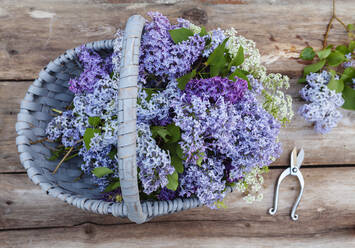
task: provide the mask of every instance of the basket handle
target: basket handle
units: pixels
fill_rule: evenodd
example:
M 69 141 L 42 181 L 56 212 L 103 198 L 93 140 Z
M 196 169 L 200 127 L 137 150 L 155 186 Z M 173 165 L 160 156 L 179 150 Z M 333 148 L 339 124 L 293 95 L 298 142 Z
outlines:
M 147 214 L 143 212 L 139 196 L 137 173 L 136 148 L 136 138 L 137 133 L 136 126 L 136 122 L 137 116 L 136 112 L 137 94 L 137 85 L 139 69 L 139 54 L 142 31 L 146 20 L 141 15 L 132 15 L 127 21 L 123 38 L 121 63 L 120 68 L 120 77 L 118 93 L 118 112 L 119 130 L 117 146 L 117 151 L 121 190 L 124 203 L 127 207 L 128 218 L 132 221 L 138 223 L 144 223 L 147 219 Z

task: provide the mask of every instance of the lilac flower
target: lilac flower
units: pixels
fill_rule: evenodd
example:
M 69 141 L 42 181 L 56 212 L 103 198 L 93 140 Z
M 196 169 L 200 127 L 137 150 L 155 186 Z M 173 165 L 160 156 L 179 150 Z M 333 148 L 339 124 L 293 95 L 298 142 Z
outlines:
M 307 121 L 315 123 L 315 130 L 319 133 L 324 134 L 330 132 L 332 128 L 336 127 L 338 123 L 342 117 L 341 113 L 336 109 L 344 104 L 344 100 L 342 97 L 341 93 L 337 93 L 333 90 L 331 90 L 326 86 L 331 78 L 331 74 L 326 71 L 321 72 L 323 73 L 310 73 L 306 79 L 308 84 L 303 88 L 301 89 L 300 94 L 303 99 L 309 102 L 300 107 L 299 114 L 307 120 Z
M 139 169 L 139 177 L 141 182 L 143 186 L 143 192 L 149 194 L 159 189 L 160 187 L 163 188 L 168 184 L 168 180 L 167 176 L 173 174 L 175 170 L 171 163 L 170 155 L 166 151 L 161 149 L 156 143 L 151 134 L 150 130 L 149 125 L 142 123 L 137 123 L 138 132 L 137 135 L 137 165 Z
M 268 165 L 281 154 L 281 147 L 277 138 L 281 124 L 260 105 L 254 95 L 248 91 L 245 80 L 238 80 L 234 83 L 228 80 L 217 77 L 199 81 L 191 80 L 187 85 L 184 94 L 172 104 L 176 115 L 173 120 L 182 130 L 182 140 L 180 144 L 184 153 L 187 157 L 184 174 L 180 179 L 180 195 L 189 196 L 196 193 L 200 200 L 210 206 L 214 202 L 221 200 L 224 196 L 223 190 L 226 182 L 222 180 L 225 170 L 228 182 L 235 182 L 242 178 L 245 173 L 251 171 L 255 166 L 262 167 Z M 205 90 L 205 86 L 211 88 Z M 212 86 L 214 81 L 216 85 Z
M 79 155 L 83 158 L 83 163 L 81 166 L 81 170 L 86 174 L 92 176 L 93 183 L 95 183 L 100 191 L 104 191 L 110 183 L 108 176 L 106 176 L 99 178 L 92 174 L 92 170 L 97 167 L 105 167 L 110 169 L 114 172 L 111 176 L 114 178 L 119 178 L 119 173 L 117 165 L 117 160 L 113 159 L 109 156 L 112 146 L 104 146 L 101 150 L 91 149 L 91 147 L 88 151 L 84 145 L 79 151 Z M 91 144 L 95 144 L 92 141 Z
M 226 39 L 226 37 L 224 33 L 224 31 L 219 28 L 215 30 L 212 30 L 210 33 L 210 35 L 211 43 L 209 44 L 203 52 L 203 57 L 207 57 L 206 58 L 214 51 L 214 49 Z
M 205 45 L 204 39 L 197 34 L 196 34 L 188 39 L 177 44 L 174 43 L 168 31 L 174 28 L 166 17 L 156 12 L 149 12 L 148 14 L 153 20 L 145 24 L 144 32 L 142 37 L 140 61 L 141 68 L 140 69 L 140 75 L 141 81 L 145 81 L 145 74 L 151 74 L 161 79 L 162 80 L 180 77 L 191 70 L 191 66 L 199 57 Z
M 63 114 L 52 119 L 48 124 L 46 130 L 46 134 L 48 139 L 55 141 L 55 140 L 60 139 L 62 144 L 66 147 L 71 147 L 75 145 L 76 143 L 80 138 L 78 130 L 75 128 L 74 119 L 75 118 L 72 111 L 68 110 L 70 111 L 67 111 L 63 112 Z
M 204 204 L 212 208 L 215 208 L 215 203 L 222 200 L 225 196 L 225 180 L 223 180 L 224 174 L 224 166 L 221 160 L 211 157 L 213 158 L 207 158 L 205 162 L 200 166 L 193 164 L 185 164 L 185 170 L 182 177 L 181 176 L 179 184 L 180 186 L 179 191 L 180 191 L 179 195 L 189 197 L 194 194 L 198 197 L 202 204 Z
M 230 102 L 235 103 L 242 98 L 243 94 L 247 89 L 248 85 L 246 81 L 238 78 L 234 81 L 216 76 L 211 78 L 205 79 L 201 79 L 197 80 L 197 79 L 190 80 L 186 86 L 185 90 L 186 94 L 186 101 L 190 99 L 193 94 L 204 99 L 209 98 L 214 104 L 221 95 L 225 100 Z
M 173 200 L 176 196 L 176 192 L 168 189 L 166 188 L 162 188 L 162 189 L 159 194 L 158 197 L 159 200 Z
M 111 72 L 112 68 L 112 61 L 110 57 L 108 59 L 104 59 L 97 53 L 94 50 L 88 49 L 83 45 L 80 49 L 78 57 L 81 64 L 83 68 L 83 72 L 76 78 L 69 79 L 69 88 L 73 93 L 77 94 L 85 92 L 92 92 L 94 85 L 98 80 L 103 78 Z
M 342 64 L 344 68 L 353 67 L 355 67 L 355 60 L 353 59 L 352 58 L 352 54 L 351 52 L 345 55 L 345 56 L 347 60 L 347 61 Z

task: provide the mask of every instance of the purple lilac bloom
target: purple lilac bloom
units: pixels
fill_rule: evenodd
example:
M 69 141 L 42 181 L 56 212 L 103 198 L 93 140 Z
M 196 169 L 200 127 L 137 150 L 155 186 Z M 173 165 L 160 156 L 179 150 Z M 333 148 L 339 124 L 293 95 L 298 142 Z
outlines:
M 78 94 L 86 92 L 92 92 L 95 84 L 98 80 L 103 78 L 111 73 L 112 67 L 112 60 L 109 55 L 109 59 L 104 59 L 97 53 L 94 50 L 86 48 L 86 46 L 82 45 L 78 57 L 83 69 L 83 71 L 77 78 L 73 78 L 69 80 L 69 88 L 73 93 Z
M 175 44 L 170 35 L 169 30 L 174 29 L 167 18 L 158 12 L 149 12 L 148 15 L 153 19 L 151 22 L 147 22 L 145 26 L 141 44 L 141 48 L 140 65 L 141 65 L 140 72 L 141 81 L 145 82 L 145 74 L 152 74 L 156 77 L 160 77 L 162 80 L 176 78 L 181 76 L 191 70 L 191 66 L 199 57 L 204 49 L 205 43 L 203 38 L 196 34 L 188 39 L 177 44 Z
M 72 111 L 71 110 L 61 113 L 63 114 L 54 118 L 49 122 L 47 126 L 46 131 L 47 138 L 54 141 L 60 138 L 61 139 L 61 143 L 66 147 L 73 147 L 80 138 L 80 134 L 79 131 L 75 128 L 74 119 L 75 118 Z
M 164 188 L 168 183 L 168 177 L 166 176 L 173 174 L 175 170 L 171 163 L 170 154 L 158 146 L 153 138 L 148 124 L 138 122 L 137 125 L 138 132 L 137 133 L 137 165 L 139 169 L 139 177 L 141 182 L 143 186 L 143 193 L 149 194 L 159 189 L 160 188 Z
M 107 176 L 99 178 L 92 174 L 92 170 L 97 167 L 106 167 L 110 169 L 114 172 L 111 176 L 115 178 L 119 178 L 117 163 L 117 160 L 110 158 L 109 154 L 112 148 L 112 145 L 103 147 L 99 150 L 90 148 L 88 151 L 84 145 L 79 151 L 79 155 L 83 158 L 83 163 L 81 166 L 82 171 L 86 174 L 92 176 L 93 183 L 97 184 L 100 191 L 104 191 L 110 183 Z M 95 142 L 91 142 L 91 146 L 92 144 Z
M 337 93 L 333 90 L 331 90 L 326 86 L 331 78 L 331 74 L 326 71 L 321 72 L 323 73 L 310 73 L 306 79 L 308 84 L 303 88 L 301 89 L 300 93 L 301 97 L 309 103 L 302 105 L 299 110 L 299 114 L 306 119 L 306 120 L 315 124 L 315 130 L 319 133 L 324 134 L 330 132 L 332 128 L 336 127 L 342 116 L 340 112 L 337 108 L 342 106 L 344 104 L 344 100 L 341 93 Z
M 194 164 L 185 164 L 185 170 L 183 174 L 180 178 L 179 186 L 180 185 L 179 191 L 180 191 L 179 195 L 189 197 L 194 194 L 197 196 L 201 203 L 206 205 L 212 208 L 216 208 L 215 202 L 223 200 L 225 196 L 226 192 L 224 191 L 225 187 L 225 180 L 223 180 L 224 174 L 224 166 L 221 160 L 212 157 L 207 159 L 201 166 Z
M 215 30 L 212 30 L 211 33 L 211 42 L 203 52 L 203 57 L 207 57 L 206 58 L 214 51 L 214 49 L 226 39 L 226 37 L 224 33 L 224 31 L 219 28 Z
M 353 59 L 352 58 L 352 54 L 351 52 L 345 55 L 345 56 L 347 60 L 347 62 L 343 63 L 343 67 L 346 68 L 351 67 L 355 67 L 355 60 Z
M 165 188 L 162 188 L 157 198 L 160 200 L 173 200 L 176 196 L 176 191 L 173 191 L 168 189 L 164 187 Z
M 243 94 L 247 89 L 248 85 L 247 81 L 238 78 L 234 81 L 216 76 L 211 78 L 205 79 L 196 79 L 190 80 L 186 86 L 185 91 L 186 95 L 186 99 L 188 102 L 192 95 L 200 97 L 204 99 L 208 98 L 213 104 L 221 97 L 230 102 L 234 104 L 235 103 L 242 98 Z
M 280 123 L 271 116 L 258 102 L 254 94 L 247 90 L 246 81 L 237 79 L 235 83 L 229 82 L 231 86 L 224 84 L 230 80 L 217 77 L 208 79 L 201 79 L 201 85 L 193 79 L 188 83 L 181 98 L 175 101 L 172 105 L 176 114 L 174 120 L 176 125 L 182 129 L 182 140 L 180 144 L 187 157 L 184 174 L 180 179 L 180 196 L 196 194 L 202 202 L 210 206 L 214 202 L 221 200 L 224 196 L 223 190 L 226 182 L 223 178 L 224 170 L 228 176 L 227 181 L 234 182 L 240 179 L 255 166 L 263 167 L 274 161 L 281 153 L 281 146 L 277 139 L 280 127 Z M 212 89 L 209 90 L 204 88 L 206 84 Z M 202 158 L 202 164 L 198 166 L 198 161 Z M 220 90 L 226 87 L 228 91 Z M 217 82 L 214 87 L 212 82 Z

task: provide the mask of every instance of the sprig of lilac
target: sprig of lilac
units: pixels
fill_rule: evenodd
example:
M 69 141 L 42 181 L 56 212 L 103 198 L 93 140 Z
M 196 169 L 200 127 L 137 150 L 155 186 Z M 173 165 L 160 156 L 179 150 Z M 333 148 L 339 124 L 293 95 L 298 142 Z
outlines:
M 337 93 L 333 90 L 330 90 L 327 86 L 331 78 L 331 74 L 326 71 L 319 73 L 310 73 L 306 78 L 308 84 L 300 90 L 301 97 L 309 103 L 302 105 L 299 110 L 299 114 L 306 119 L 306 120 L 315 124 L 315 129 L 318 133 L 325 134 L 331 131 L 334 126 L 335 128 L 343 116 L 337 108 L 342 106 L 344 104 L 344 100 L 341 93 Z

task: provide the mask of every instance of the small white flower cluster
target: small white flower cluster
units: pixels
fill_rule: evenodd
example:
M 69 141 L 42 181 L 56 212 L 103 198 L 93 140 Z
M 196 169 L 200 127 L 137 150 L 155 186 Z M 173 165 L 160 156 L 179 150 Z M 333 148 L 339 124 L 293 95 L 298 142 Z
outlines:
M 189 29 L 195 34 L 199 34 L 201 31 L 201 27 L 198 26 L 191 23 L 190 22 Z
M 262 175 L 266 170 L 262 168 L 256 167 L 254 167 L 250 172 L 245 175 L 245 177 L 236 184 L 236 189 L 240 192 L 246 195 L 242 198 L 248 203 L 251 203 L 255 201 L 260 201 L 263 199 L 263 195 L 260 191 L 262 190 L 262 184 L 264 183 L 264 179 Z
M 227 38 L 228 36 L 229 38 L 227 44 L 226 42 L 226 47 L 233 58 L 237 55 L 240 46 L 242 46 L 244 51 L 244 56 L 245 58 L 243 64 L 237 68 L 253 73 L 251 74 L 258 73 L 263 69 L 261 65 L 261 57 L 259 51 L 256 47 L 256 45 L 254 41 L 246 39 L 246 38 L 240 35 L 237 35 L 237 31 L 233 28 L 229 29 L 224 32 Z
M 238 35 L 235 29 L 232 28 L 225 31 L 225 34 L 229 39 L 226 45 L 229 52 L 232 56 L 236 56 L 240 46 L 243 46 L 245 59 L 242 65 L 237 68 L 250 72 L 254 78 L 260 82 L 263 86 L 262 95 L 264 98 L 263 107 L 277 119 L 283 123 L 285 123 L 291 120 L 294 114 L 292 108 L 292 97 L 284 94 L 281 89 L 289 89 L 289 78 L 278 73 L 276 74 L 273 73 L 267 74 L 266 69 L 261 63 L 261 57 L 254 41 L 246 39 L 245 37 Z

